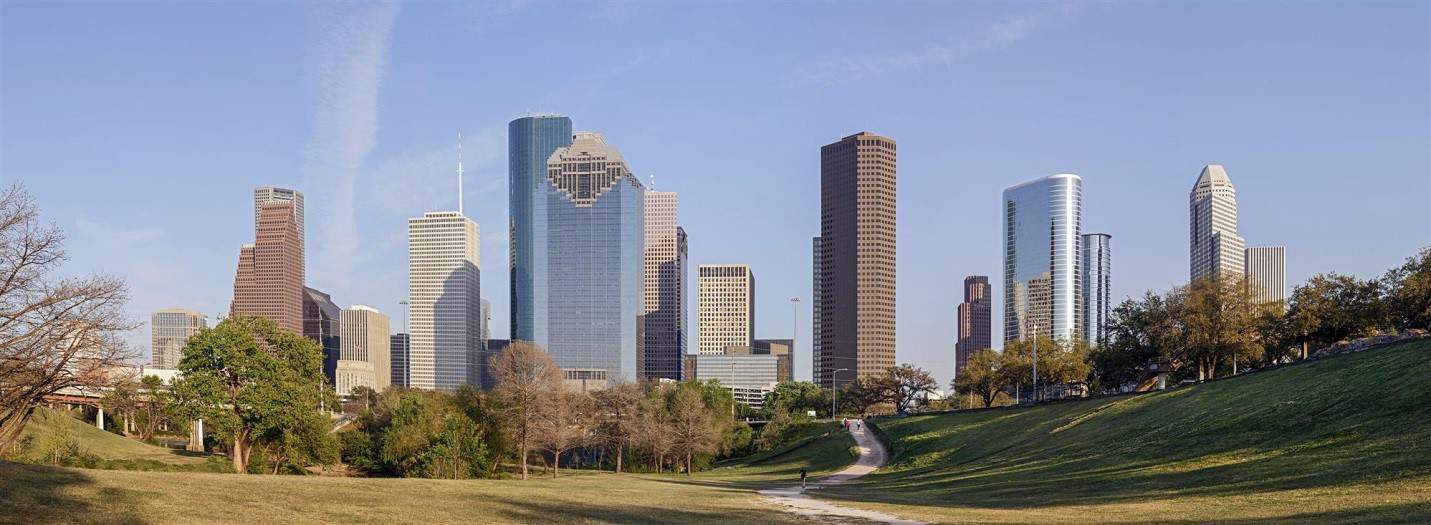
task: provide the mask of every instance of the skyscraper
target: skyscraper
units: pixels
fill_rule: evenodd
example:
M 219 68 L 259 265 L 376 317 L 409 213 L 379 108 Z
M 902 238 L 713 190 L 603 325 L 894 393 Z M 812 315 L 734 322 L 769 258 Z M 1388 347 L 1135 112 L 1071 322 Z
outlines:
M 644 304 L 644 232 L 645 190 L 619 151 L 594 132 L 577 132 L 569 146 L 557 148 L 548 159 L 544 193 L 537 212 L 544 215 L 533 230 L 545 252 L 537 261 L 536 295 L 534 336 L 571 379 L 612 382 L 637 379 L 637 357 L 645 346 L 641 333 Z
M 835 387 L 837 379 L 843 381 L 879 375 L 895 364 L 896 324 L 896 147 L 895 140 L 861 131 L 821 148 L 821 234 L 815 239 L 814 356 L 814 374 L 816 382 L 826 388 Z
M 775 355 L 777 359 L 777 381 L 782 382 L 793 381 L 793 359 L 794 339 L 754 339 L 752 345 L 752 354 L 759 355 Z
M 341 308 L 334 303 L 329 294 L 305 286 L 303 300 L 303 328 L 302 335 L 321 344 L 323 353 L 323 372 L 330 385 L 336 385 L 336 372 L 341 350 Z
M 1080 294 L 1081 177 L 1073 174 L 1058 174 L 1027 182 L 1005 189 L 1003 193 L 1004 273 L 1004 342 L 1022 340 L 1037 334 L 1058 338 L 1079 336 Z
M 967 276 L 964 280 L 964 299 L 957 309 L 958 339 L 955 346 L 955 376 L 961 373 L 967 362 L 969 355 L 980 350 L 992 348 L 992 313 L 991 292 L 987 276 Z
M 191 310 L 180 308 L 167 308 L 156 311 L 151 317 L 151 365 L 156 368 L 175 369 L 182 355 L 182 351 L 189 337 L 197 333 L 201 329 L 207 327 L 207 318 L 204 314 Z
M 1255 297 L 1260 304 L 1272 305 L 1280 311 L 1286 298 L 1285 283 L 1285 247 L 1251 247 L 1246 249 L 1244 258 L 1245 264 L 1244 270 Z
M 644 303 L 644 351 L 638 366 L 642 379 L 665 379 L 680 380 L 681 357 L 686 351 L 686 311 L 684 291 L 687 255 L 686 236 L 677 219 L 677 194 L 673 192 L 647 191 L 645 198 Z
M 256 214 L 255 243 L 242 245 L 235 279 L 233 300 L 229 315 L 259 315 L 273 320 L 282 328 L 295 333 L 303 333 L 304 247 L 302 224 L 302 194 L 296 191 L 277 188 L 259 188 L 255 193 Z M 274 194 L 286 198 L 268 198 Z
M 1223 273 L 1240 274 L 1244 271 L 1244 239 L 1238 235 L 1237 203 L 1235 189 L 1222 165 L 1210 164 L 1204 167 L 1190 194 L 1190 274 L 1191 280 Z
M 556 149 L 572 145 L 572 122 L 568 117 L 553 115 L 517 118 L 509 123 L 509 203 L 510 339 L 533 342 L 545 349 L 548 345 L 546 329 L 547 270 L 547 195 L 549 191 L 547 161 Z
M 734 264 L 712 264 L 698 266 L 698 305 L 697 309 L 698 355 L 724 355 L 729 347 L 742 347 L 748 349 L 752 347 L 755 323 L 755 279 L 748 265 Z
M 491 303 L 485 299 L 480 300 L 480 315 L 481 321 L 479 337 L 484 341 L 490 338 Z
M 1112 307 L 1111 298 L 1111 254 L 1110 250 L 1111 234 L 1093 233 L 1082 235 L 1081 258 L 1081 322 L 1082 330 L 1081 337 L 1090 344 L 1101 345 L 1106 343 L 1106 332 Z
M 375 309 L 364 305 L 354 305 L 350 308 L 342 310 L 340 316 L 341 321 L 340 356 L 337 367 L 337 390 L 339 394 L 347 394 L 356 386 L 366 386 L 380 392 L 392 384 L 392 366 L 390 330 L 390 318 Z
M 408 386 L 412 388 L 449 390 L 463 384 L 477 384 L 481 369 L 480 356 L 485 342 L 480 339 L 481 308 L 480 287 L 479 228 L 477 224 L 457 211 L 431 212 L 408 220 L 409 268 L 410 348 L 408 355 Z
M 391 384 L 395 386 L 408 387 L 408 374 L 407 357 L 409 350 L 409 339 L 408 334 L 404 333 L 390 335 Z

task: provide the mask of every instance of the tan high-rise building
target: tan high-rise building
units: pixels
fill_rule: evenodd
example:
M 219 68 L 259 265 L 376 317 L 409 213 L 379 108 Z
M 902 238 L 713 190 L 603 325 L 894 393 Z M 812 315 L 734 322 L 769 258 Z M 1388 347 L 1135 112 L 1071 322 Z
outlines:
M 1251 247 L 1245 249 L 1244 271 L 1255 298 L 1259 303 L 1273 306 L 1280 311 L 1285 301 L 1285 247 Z
M 229 315 L 259 315 L 273 320 L 283 329 L 299 334 L 303 334 L 304 266 L 304 246 L 301 225 L 301 192 L 286 190 L 296 197 L 291 200 L 273 200 L 257 202 L 255 243 L 242 245 L 234 286 L 234 295 Z
M 957 308 L 957 324 L 958 332 L 955 347 L 955 373 L 956 377 L 961 373 L 970 355 L 980 350 L 992 348 L 992 300 L 988 276 L 967 276 L 964 280 L 964 300 Z
M 686 331 L 685 280 L 687 256 L 686 235 L 677 220 L 677 196 L 676 192 L 646 191 L 645 198 L 644 306 L 644 347 L 637 363 L 639 377 L 646 379 L 663 379 L 681 380 L 682 358 L 687 348 Z
M 1242 274 L 1244 270 L 1244 240 L 1238 233 L 1236 190 L 1222 165 L 1210 164 L 1204 167 L 1190 194 L 1190 280 L 1221 274 Z
M 156 368 L 175 369 L 182 355 L 182 351 L 188 339 L 202 329 L 207 327 L 207 318 L 204 314 L 191 310 L 180 308 L 169 308 L 155 311 L 151 317 L 151 365 Z
M 755 279 L 748 265 L 734 264 L 713 264 L 698 266 L 698 304 L 697 309 L 698 355 L 724 355 L 731 347 L 748 354 L 753 343 L 755 316 Z
M 427 212 L 421 217 L 409 219 L 409 302 L 410 344 L 407 359 L 409 388 L 450 390 L 464 384 L 480 385 L 485 341 L 480 340 L 481 326 L 479 235 L 478 225 L 460 212 Z
M 355 387 L 364 386 L 380 391 L 391 385 L 390 318 L 375 309 L 364 305 L 355 305 L 340 312 L 340 352 L 337 364 L 336 385 L 338 393 L 346 395 Z
M 878 376 L 896 363 L 896 144 L 894 140 L 862 131 L 821 148 L 821 235 L 815 239 L 814 374 L 816 382 L 825 388 L 860 377 Z

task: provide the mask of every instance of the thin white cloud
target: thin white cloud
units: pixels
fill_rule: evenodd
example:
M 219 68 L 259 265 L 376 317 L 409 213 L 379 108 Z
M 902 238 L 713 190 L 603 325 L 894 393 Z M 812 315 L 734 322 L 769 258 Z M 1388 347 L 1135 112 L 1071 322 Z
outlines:
M 379 96 L 384 74 L 389 35 L 396 19 L 398 5 L 391 3 L 333 3 L 314 4 L 309 14 L 311 36 L 312 74 L 317 98 L 313 134 L 308 146 L 304 177 L 308 198 L 306 203 L 307 223 L 315 226 L 309 236 L 314 248 L 308 261 L 310 275 L 321 275 L 323 281 L 344 286 L 351 282 L 359 244 L 355 212 L 355 182 L 376 142 L 379 126 Z
M 1083 2 L 1066 2 L 1052 5 L 1036 10 L 1008 15 L 983 25 L 972 31 L 957 34 L 917 49 L 863 53 L 822 62 L 796 71 L 795 80 L 806 83 L 835 84 L 857 81 L 887 73 L 936 65 L 950 66 L 970 56 L 1003 48 L 1034 35 L 1059 21 L 1078 15 L 1083 9 Z
M 90 238 L 94 241 L 113 243 L 117 245 L 131 245 L 147 243 L 157 241 L 164 237 L 165 233 L 163 229 L 156 227 L 142 226 L 134 227 L 105 222 L 99 222 L 80 216 L 75 219 L 75 231 L 81 236 Z

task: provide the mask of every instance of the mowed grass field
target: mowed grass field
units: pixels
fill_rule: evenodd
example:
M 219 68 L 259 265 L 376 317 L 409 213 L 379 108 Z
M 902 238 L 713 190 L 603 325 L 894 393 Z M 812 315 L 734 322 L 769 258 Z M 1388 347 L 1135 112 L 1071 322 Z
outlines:
M 63 412 L 41 408 L 36 411 L 30 423 L 26 425 L 22 435 L 39 442 L 58 427 L 62 427 L 81 443 L 87 452 L 104 459 L 121 460 L 147 460 L 178 465 L 197 465 L 205 463 L 206 455 L 152 445 L 99 429 L 92 424 L 75 418 Z
M 905 517 L 943 523 L 1217 522 L 1232 523 L 1431 523 L 1431 341 L 1425 340 L 1156 393 L 1018 408 L 876 420 L 893 444 L 890 466 L 851 484 L 824 490 L 822 496 L 855 506 L 887 511 Z
M 796 483 L 800 467 L 816 472 L 836 471 L 855 460 L 849 449 L 854 442 L 834 424 L 812 426 L 791 446 L 724 464 L 722 468 L 688 477 L 677 474 L 653 475 L 564 470 L 559 478 L 537 477 L 530 480 L 439 480 L 280 476 L 94 470 L 28 465 L 0 462 L 0 523 L 50 524 L 71 523 L 538 523 L 550 524 L 577 523 L 757 524 L 800 523 L 799 518 L 762 502 L 746 483 Z

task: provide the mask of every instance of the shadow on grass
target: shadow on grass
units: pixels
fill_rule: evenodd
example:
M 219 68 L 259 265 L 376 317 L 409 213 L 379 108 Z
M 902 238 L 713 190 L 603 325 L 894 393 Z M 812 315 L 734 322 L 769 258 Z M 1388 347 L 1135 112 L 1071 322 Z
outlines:
M 499 521 L 506 520 L 522 523 L 627 523 L 692 525 L 697 524 L 733 524 L 786 523 L 790 521 L 789 515 L 775 508 L 722 509 L 709 511 L 698 511 L 682 508 L 680 501 L 672 501 L 669 505 L 661 507 L 639 506 L 581 506 L 561 502 L 501 497 L 487 499 L 500 507 L 493 512 Z
M 40 525 L 82 523 L 142 524 L 146 522 L 134 513 L 132 507 L 137 501 L 137 491 L 107 487 L 93 490 L 94 480 L 80 470 L 0 461 L 0 523 L 10 523 Z

